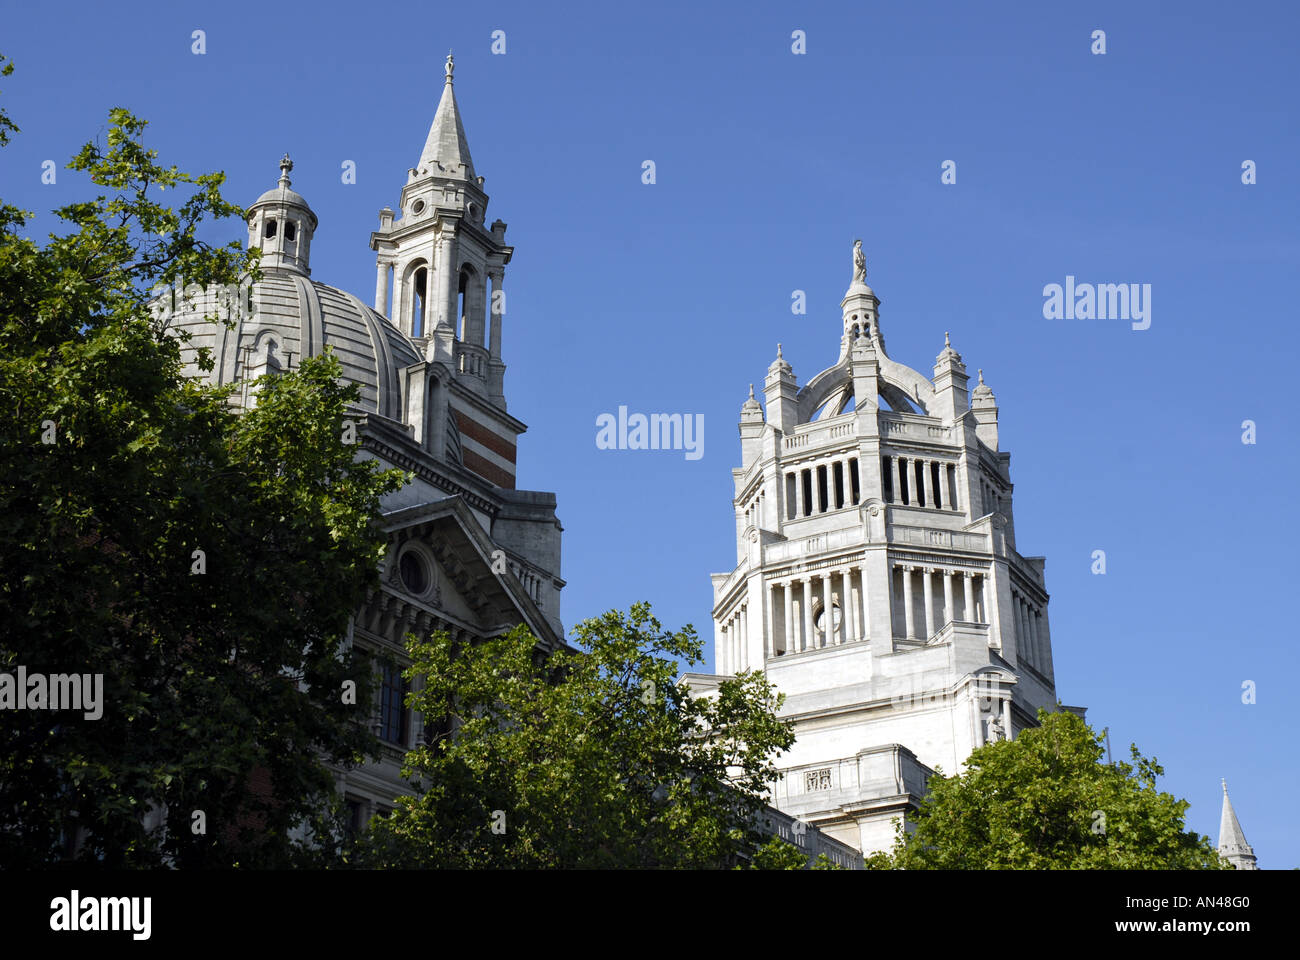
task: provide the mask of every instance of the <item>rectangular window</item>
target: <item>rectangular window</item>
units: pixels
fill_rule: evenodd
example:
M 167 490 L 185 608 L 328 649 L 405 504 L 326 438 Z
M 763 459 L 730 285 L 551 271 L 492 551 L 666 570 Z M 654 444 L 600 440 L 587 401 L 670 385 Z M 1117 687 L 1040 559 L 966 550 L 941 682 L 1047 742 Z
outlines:
M 851 480 L 851 502 L 858 505 L 861 495 L 860 490 L 859 467 L 859 462 L 856 458 L 849 461 L 849 469 Z
M 407 713 L 404 702 L 408 686 L 407 682 L 401 675 L 402 668 L 394 664 L 384 663 L 382 667 L 382 674 L 380 704 L 380 726 L 379 735 L 382 740 L 402 746 L 406 746 L 406 717 Z

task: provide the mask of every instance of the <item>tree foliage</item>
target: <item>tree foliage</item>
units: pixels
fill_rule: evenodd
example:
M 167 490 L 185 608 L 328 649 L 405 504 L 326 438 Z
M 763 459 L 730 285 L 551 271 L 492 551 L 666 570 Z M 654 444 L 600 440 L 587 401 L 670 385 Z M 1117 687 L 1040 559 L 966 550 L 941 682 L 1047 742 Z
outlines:
M 878 869 L 1222 869 L 1222 862 L 1207 838 L 1185 830 L 1184 815 L 1189 803 L 1157 789 L 1156 780 L 1165 772 L 1155 759 L 1142 756 L 1136 745 L 1131 745 L 1131 763 L 1104 764 L 1102 739 L 1078 716 L 1067 711 L 1049 713 L 1039 710 L 1039 726 L 1021 732 L 1014 741 L 991 742 L 973 752 L 962 775 L 931 777 L 928 792 L 912 819 L 916 829 L 900 838 L 892 854 L 870 857 L 866 866 Z
M 715 696 L 693 696 L 675 679 L 678 659 L 688 665 L 702 661 L 702 646 L 691 627 L 667 633 L 643 603 L 580 623 L 571 634 L 578 647 L 542 655 L 526 628 L 465 647 L 438 633 L 426 642 L 408 638 L 413 664 L 407 675 L 425 681 L 409 698 L 433 731 L 428 743 L 408 753 L 405 771 L 417 789 L 388 818 L 373 821 L 369 862 L 382 866 L 524 868 L 671 868 L 728 866 L 760 840 L 755 828 L 767 785 L 775 778 L 774 755 L 793 744 L 791 728 L 774 714 L 781 702 L 761 672 L 722 681 Z
M 110 866 L 279 865 L 297 861 L 293 825 L 319 819 L 334 785 L 324 761 L 354 762 L 375 742 L 355 719 L 371 688 L 364 668 L 343 653 L 350 616 L 376 578 L 383 538 L 372 525 L 382 495 L 401 486 L 402 476 L 358 460 L 339 426 L 357 400 L 356 386 L 340 386 L 341 367 L 333 357 L 307 359 L 292 373 L 259 381 L 257 407 L 242 416 L 229 403 L 233 387 L 215 388 L 184 376 L 179 338 L 168 333 L 165 312 L 150 309 L 158 284 L 236 284 L 258 276 L 256 256 L 236 243 L 214 248 L 199 238 L 205 224 L 245 213 L 221 197 L 222 173 L 193 176 L 162 165 L 144 144 L 145 122 L 115 108 L 103 144 L 87 143 L 68 166 L 97 186 L 99 195 L 55 210 L 66 228 L 40 245 L 22 234 L 30 213 L 0 203 L 0 443 L 0 672 L 103 674 L 103 707 L 99 720 L 74 711 L 0 710 L 0 865 L 33 866 L 57 861 L 80 834 L 82 859 Z M 143 816 L 149 808 L 167 813 L 166 831 L 146 831 Z M 346 704 L 339 691 L 347 680 L 358 685 L 357 705 Z M 18 129 L 0 112 L 0 144 Z M 175 209 L 155 198 L 163 190 L 179 197 Z

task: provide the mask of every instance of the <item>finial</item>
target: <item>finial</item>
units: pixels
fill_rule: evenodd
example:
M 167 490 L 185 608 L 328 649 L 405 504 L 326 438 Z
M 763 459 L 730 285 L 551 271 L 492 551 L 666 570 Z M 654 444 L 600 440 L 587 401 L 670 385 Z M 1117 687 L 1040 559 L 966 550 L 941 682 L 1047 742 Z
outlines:
M 293 162 L 287 152 L 282 158 L 279 164 L 281 175 L 278 182 L 282 185 L 287 187 L 290 183 L 288 174 L 293 168 Z
M 951 347 L 949 336 L 949 332 L 945 330 L 945 347 Z
M 447 84 L 453 83 L 454 59 L 450 48 L 445 64 L 445 79 Z
M 749 388 L 749 400 L 754 401 L 756 400 L 754 391 L 754 387 L 752 383 L 750 383 Z
M 1226 779 L 1221 779 L 1222 788 L 1225 795 L 1227 794 Z
M 782 354 L 782 344 L 778 342 L 778 348 L 777 359 L 783 359 Z
M 978 381 L 979 385 L 984 385 L 984 381 L 982 369 L 979 369 L 978 373 L 979 375 L 979 379 Z

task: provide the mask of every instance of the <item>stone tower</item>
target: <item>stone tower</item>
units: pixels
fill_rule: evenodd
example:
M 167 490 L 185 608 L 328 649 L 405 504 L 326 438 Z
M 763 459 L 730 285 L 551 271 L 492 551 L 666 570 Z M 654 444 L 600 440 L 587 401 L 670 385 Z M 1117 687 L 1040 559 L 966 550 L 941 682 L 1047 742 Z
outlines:
M 454 59 L 447 56 L 443 91 L 418 163 L 410 169 L 399 199 L 400 216 L 387 206 L 379 212 L 380 226 L 371 236 L 370 247 L 377 252 L 377 280 L 374 306 L 414 343 L 430 364 L 440 364 L 452 372 L 446 406 L 464 442 L 464 464 L 497 485 L 514 486 L 516 444 L 524 425 L 506 414 L 501 332 L 505 313 L 504 273 L 514 249 L 505 242 L 506 224 L 500 220 L 484 226 L 488 200 L 483 176 L 476 176 L 453 86 Z M 440 418 L 431 428 L 442 430 Z
M 772 805 L 867 853 L 892 846 L 895 820 L 919 799 L 934 768 L 957 772 L 971 751 L 990 739 L 1011 737 L 1036 721 L 1037 708 L 1057 709 L 1043 560 L 1017 552 L 1008 453 L 999 449 L 997 400 L 983 380 L 969 393 L 967 368 L 946 337 L 929 378 L 889 357 L 879 322 L 879 300 L 866 281 L 865 259 L 855 245 L 853 281 L 843 299 L 838 360 L 800 386 L 779 345 L 763 386 L 766 411 L 751 391 L 740 413 L 741 466 L 733 471 L 737 566 L 714 576 L 715 675 L 692 675 L 690 685 L 704 695 L 723 677 L 761 669 L 786 697 L 782 716 L 794 720 L 797 743 L 777 760 L 784 772 L 773 790 Z
M 1218 849 L 1219 854 L 1230 862 L 1237 870 L 1257 870 L 1256 859 L 1252 848 L 1247 842 L 1240 824 L 1230 801 L 1225 780 L 1222 780 L 1223 798 Z

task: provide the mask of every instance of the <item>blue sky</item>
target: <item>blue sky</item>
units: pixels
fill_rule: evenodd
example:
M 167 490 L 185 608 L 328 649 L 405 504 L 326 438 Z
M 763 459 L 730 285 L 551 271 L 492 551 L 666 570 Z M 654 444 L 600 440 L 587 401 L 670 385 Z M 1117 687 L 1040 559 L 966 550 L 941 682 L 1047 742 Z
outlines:
M 1285 686 L 1297 676 L 1296 447 L 1293 306 L 1299 260 L 1295 35 L 1300 19 L 1292 5 L 1118 4 L 878 4 L 428 5 L 373 3 L 170 5 L 6 5 L 1 49 L 19 68 L 0 88 L 22 134 L 0 154 L 3 199 L 40 212 L 35 233 L 55 227 L 46 211 L 85 195 L 86 184 L 67 170 L 43 186 L 41 161 L 63 163 L 123 105 L 151 122 L 148 138 L 164 160 L 193 171 L 225 170 L 230 198 L 246 205 L 274 183 L 281 153 L 294 155 L 294 184 L 321 218 L 312 249 L 313 277 L 372 300 L 375 270 L 367 239 L 418 157 L 441 89 L 443 56 L 455 48 L 457 93 L 476 167 L 517 251 L 507 274 L 506 389 L 511 411 L 531 425 L 520 446 L 520 486 L 557 492 L 564 529 L 565 623 L 648 598 L 666 626 L 690 622 L 711 639 L 709 574 L 735 564 L 731 469 L 740 463 L 736 421 L 750 381 L 760 385 L 779 340 L 801 383 L 836 360 L 852 238 L 862 236 L 891 356 L 928 374 L 948 329 L 972 373 L 981 366 L 1001 408 L 1001 449 L 1010 450 L 1019 552 L 1045 556 L 1058 694 L 1110 729 L 1118 758 L 1132 740 L 1167 766 L 1164 788 L 1191 801 L 1189 826 L 1217 838 L 1222 776 L 1263 868 L 1298 866 L 1296 727 Z M 1066 279 L 1152 284 L 1152 326 L 1139 332 L 1121 320 L 1044 320 L 1042 288 Z M 618 409 L 705 415 L 705 455 L 596 449 L 595 417 Z M 794 289 L 807 291 L 808 314 L 791 315 Z M 1106 30 L 1106 55 L 1089 53 L 1094 29 Z M 1089 572 L 1095 549 L 1107 551 L 1106 576 Z M 806 55 L 791 53 L 793 30 L 806 30 Z M 939 182 L 944 160 L 956 162 L 957 184 Z M 1256 162 L 1257 184 L 1241 183 L 1242 161 Z M 1244 419 L 1257 423 L 1257 444 L 1241 443 Z M 206 31 L 206 54 L 191 53 L 193 30 Z M 642 161 L 656 162 L 656 184 L 641 183 Z M 489 52 L 496 29 L 506 31 L 506 54 Z M 356 161 L 357 183 L 340 182 L 345 160 Z M 1242 682 L 1257 684 L 1256 704 L 1242 704 Z

